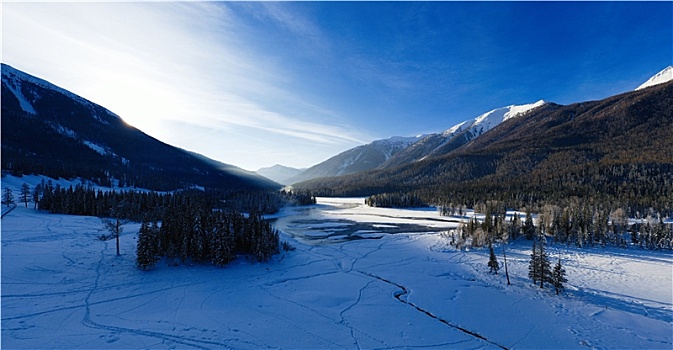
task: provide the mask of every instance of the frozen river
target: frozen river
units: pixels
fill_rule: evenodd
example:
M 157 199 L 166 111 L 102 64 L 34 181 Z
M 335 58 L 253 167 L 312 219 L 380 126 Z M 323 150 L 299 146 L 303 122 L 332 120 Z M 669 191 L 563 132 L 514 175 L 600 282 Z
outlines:
M 366 239 L 381 239 L 384 235 L 401 233 L 408 234 L 420 233 L 425 234 L 436 234 L 451 228 L 455 228 L 461 223 L 458 219 L 439 216 L 435 208 L 397 209 L 377 208 L 371 208 L 364 205 L 364 198 L 320 198 L 317 205 L 299 209 L 290 209 L 289 214 L 279 218 L 273 223 L 276 228 L 296 239 L 309 244 L 330 243 Z

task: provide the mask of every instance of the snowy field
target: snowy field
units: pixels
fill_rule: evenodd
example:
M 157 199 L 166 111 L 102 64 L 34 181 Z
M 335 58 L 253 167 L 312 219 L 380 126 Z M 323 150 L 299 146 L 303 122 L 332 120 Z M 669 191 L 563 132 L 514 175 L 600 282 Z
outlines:
M 126 224 L 122 238 L 122 257 L 115 256 L 114 241 L 98 241 L 101 225 L 99 218 L 43 214 L 20 205 L 2 219 L 2 348 L 66 349 L 207 348 L 357 349 L 422 348 L 652 348 L 671 349 L 673 345 L 673 257 L 668 253 L 620 249 L 579 249 L 552 246 L 547 249 L 553 263 L 560 256 L 568 273 L 568 291 L 557 297 L 552 290 L 533 286 L 526 276 L 530 245 L 525 240 L 507 246 L 512 285 L 507 287 L 504 275 L 487 274 L 488 250 L 457 251 L 450 249 L 438 232 L 457 225 L 457 219 L 441 217 L 433 210 L 401 210 L 364 207 L 361 199 L 319 199 L 318 205 L 287 210 L 275 219 L 276 226 L 297 250 L 276 256 L 269 264 L 254 264 L 241 259 L 224 268 L 205 266 L 171 267 L 161 264 L 151 271 L 139 271 L 133 265 L 138 224 Z M 496 247 L 501 265 L 503 247 Z

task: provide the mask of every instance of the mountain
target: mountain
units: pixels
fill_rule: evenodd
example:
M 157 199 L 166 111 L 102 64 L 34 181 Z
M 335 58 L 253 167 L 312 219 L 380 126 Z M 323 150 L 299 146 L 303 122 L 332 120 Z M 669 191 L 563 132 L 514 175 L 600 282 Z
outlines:
M 673 80 L 673 66 L 669 66 L 663 70 L 652 77 L 635 89 L 636 90 L 640 90 L 652 86 L 668 82 Z
M 280 184 L 289 184 L 288 180 L 293 177 L 297 175 L 307 169 L 298 169 L 277 164 L 270 167 L 260 168 L 255 172 L 259 174 Z
M 346 176 L 313 180 L 294 185 L 299 189 L 309 189 L 320 195 L 336 195 L 357 196 L 396 192 L 416 192 L 427 201 L 436 203 L 443 198 L 470 205 L 489 199 L 500 200 L 510 205 L 520 207 L 547 200 L 566 201 L 573 198 L 602 203 L 611 207 L 618 205 L 643 211 L 650 207 L 670 209 L 673 200 L 673 134 L 673 81 L 595 101 L 577 103 L 565 106 L 551 103 L 547 103 L 515 118 L 509 118 L 474 140 L 446 154 L 399 166 Z
M 387 139 L 377 140 L 365 145 L 358 146 L 343 152 L 307 169 L 287 180 L 290 184 L 316 178 L 337 176 L 351 174 L 378 168 L 396 154 L 418 140 L 423 136 L 411 137 L 402 137 L 396 136 Z
M 429 157 L 435 157 L 450 153 L 452 151 L 478 137 L 504 121 L 525 113 L 533 109 L 545 105 L 543 100 L 534 103 L 522 105 L 512 105 L 492 110 L 481 115 L 473 119 L 461 122 L 448 129 L 442 133 L 433 134 L 429 135 L 397 153 L 386 162 L 382 167 L 385 168 L 390 168 L 419 161 Z
M 119 185 L 134 186 L 156 190 L 171 190 L 195 186 L 221 191 L 262 190 L 278 188 L 277 184 L 256 174 L 197 155 L 161 142 L 126 124 L 119 116 L 100 106 L 53 84 L 20 71 L 2 63 L 2 172 L 16 175 L 31 174 L 40 174 L 55 178 L 83 178 L 105 186 L 113 185 L 119 179 Z

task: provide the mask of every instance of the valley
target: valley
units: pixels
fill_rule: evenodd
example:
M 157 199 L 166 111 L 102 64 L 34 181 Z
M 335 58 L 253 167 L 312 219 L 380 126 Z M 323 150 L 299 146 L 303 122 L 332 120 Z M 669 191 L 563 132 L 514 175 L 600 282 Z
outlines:
M 113 243 L 96 239 L 102 229 L 99 218 L 45 214 L 20 205 L 2 219 L 2 339 L 4 348 L 158 348 L 407 348 L 670 348 L 673 344 L 671 333 L 673 304 L 671 293 L 673 259 L 669 253 L 637 249 L 548 247 L 552 260 L 560 256 L 568 273 L 567 291 L 557 297 L 551 289 L 534 286 L 526 276 L 530 250 L 529 242 L 522 239 L 506 246 L 512 286 L 507 286 L 504 276 L 488 274 L 488 249 L 456 251 L 439 232 L 458 226 L 457 218 L 439 216 L 435 210 L 370 208 L 363 205 L 361 198 L 319 198 L 315 206 L 287 208 L 271 217 L 287 242 L 297 249 L 277 255 L 267 264 L 252 263 L 241 257 L 223 269 L 204 265 L 170 267 L 161 261 L 155 268 L 144 272 L 135 267 L 135 246 L 139 224 L 126 224 L 122 238 L 122 256 L 115 256 Z

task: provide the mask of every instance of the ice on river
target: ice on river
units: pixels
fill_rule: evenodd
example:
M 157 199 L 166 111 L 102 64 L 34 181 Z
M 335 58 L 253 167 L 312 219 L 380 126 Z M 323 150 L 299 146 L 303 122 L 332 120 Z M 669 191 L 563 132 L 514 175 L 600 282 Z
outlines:
M 526 276 L 530 247 L 527 241 L 511 244 L 507 249 L 512 285 L 507 287 L 504 275 L 488 275 L 488 250 L 452 251 L 437 232 L 458 225 L 453 218 L 444 218 L 429 210 L 401 210 L 364 207 L 361 199 L 320 199 L 318 205 L 285 211 L 274 223 L 296 250 L 276 256 L 269 264 L 257 264 L 241 259 L 224 268 L 205 266 L 159 266 L 149 271 L 139 271 L 133 265 L 138 224 L 126 225 L 121 239 L 123 256 L 116 257 L 114 243 L 97 240 L 101 226 L 99 218 L 44 214 L 19 206 L 2 220 L 2 347 L 39 349 L 162 348 L 278 348 L 306 349 L 333 348 L 583 348 L 672 348 L 673 302 L 671 279 L 673 258 L 667 253 L 619 249 L 574 249 L 550 246 L 548 251 L 552 259 L 560 256 L 568 272 L 569 285 L 565 295 L 557 296 L 550 290 L 533 286 Z

